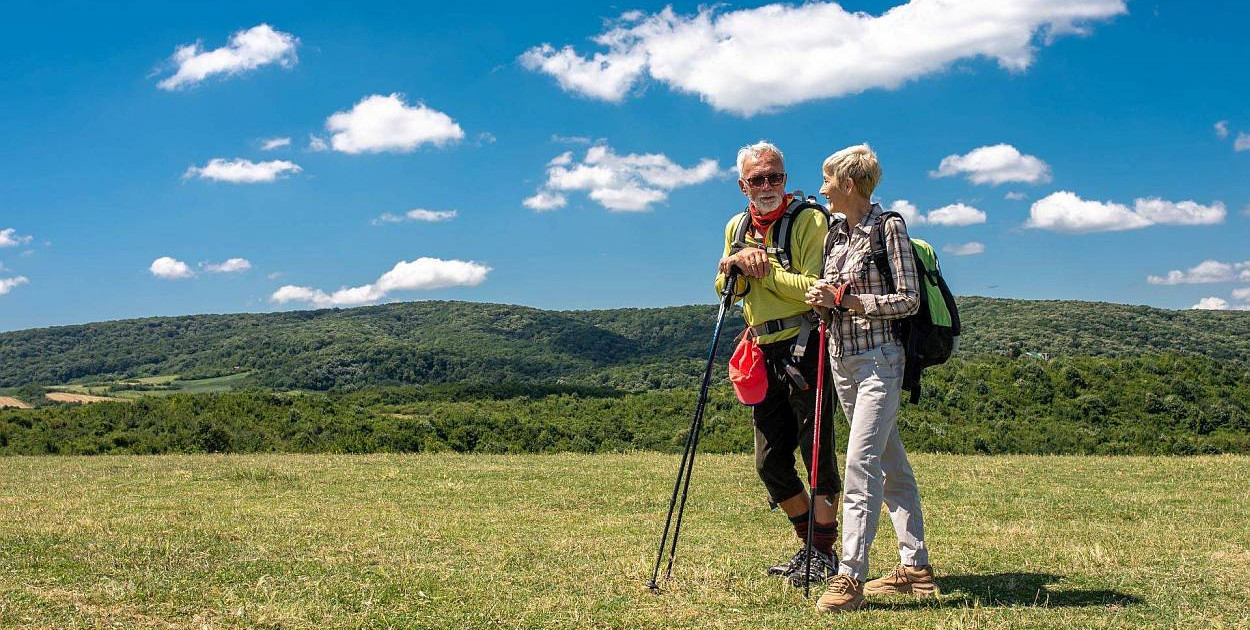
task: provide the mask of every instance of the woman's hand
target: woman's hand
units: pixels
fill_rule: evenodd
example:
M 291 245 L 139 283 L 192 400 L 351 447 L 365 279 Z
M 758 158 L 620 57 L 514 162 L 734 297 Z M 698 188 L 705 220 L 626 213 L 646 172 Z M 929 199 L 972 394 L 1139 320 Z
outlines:
M 835 307 L 835 291 L 836 287 L 829 281 L 822 278 L 817 280 L 805 294 L 805 301 L 809 306 L 818 307 Z
M 842 299 L 841 306 L 850 312 L 857 315 L 863 315 L 865 311 L 862 302 L 857 295 L 846 293 Z
M 861 316 L 864 312 L 862 301 L 855 295 L 847 292 L 844 285 L 837 285 L 828 280 L 822 278 L 817 280 L 806 294 L 806 303 L 811 306 L 816 307 L 838 308 Z

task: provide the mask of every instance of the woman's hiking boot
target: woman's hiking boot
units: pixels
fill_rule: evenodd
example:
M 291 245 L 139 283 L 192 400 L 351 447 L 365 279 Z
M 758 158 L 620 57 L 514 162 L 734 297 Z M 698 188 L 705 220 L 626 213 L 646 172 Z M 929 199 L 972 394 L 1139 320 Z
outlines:
M 816 603 L 816 609 L 825 612 L 840 612 L 858 610 L 865 605 L 864 591 L 862 583 L 849 575 L 837 574 L 830 582 L 825 592 Z
M 918 597 L 933 597 L 941 594 L 937 585 L 931 565 L 926 565 L 910 567 L 899 563 L 892 572 L 880 578 L 869 581 L 864 586 L 864 592 L 868 595 L 879 595 L 908 594 Z

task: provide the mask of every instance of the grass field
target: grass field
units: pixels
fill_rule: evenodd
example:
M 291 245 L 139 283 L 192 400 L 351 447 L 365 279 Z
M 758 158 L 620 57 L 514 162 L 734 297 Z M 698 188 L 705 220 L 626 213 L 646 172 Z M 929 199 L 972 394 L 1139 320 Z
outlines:
M 649 575 L 678 457 L 640 452 L 626 455 L 479 456 L 441 455 L 306 456 L 302 455 L 0 458 L 0 628 L 731 628 L 1250 628 L 1250 457 L 1189 458 L 985 457 L 918 455 L 913 458 L 925 500 L 928 538 L 944 595 L 933 603 L 890 598 L 836 620 L 816 612 L 800 593 L 761 572 L 796 548 L 784 517 L 767 510 L 748 455 L 699 455 L 673 580 L 656 596 L 642 587 Z M 874 575 L 895 563 L 893 532 L 882 529 L 873 553 Z

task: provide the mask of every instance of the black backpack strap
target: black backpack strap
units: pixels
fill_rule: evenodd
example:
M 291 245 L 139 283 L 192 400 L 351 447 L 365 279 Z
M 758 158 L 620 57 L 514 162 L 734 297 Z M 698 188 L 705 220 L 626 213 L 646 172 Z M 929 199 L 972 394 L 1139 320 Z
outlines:
M 792 224 L 800 212 L 809 208 L 814 209 L 829 217 L 829 212 L 825 207 L 817 202 L 814 197 L 804 197 L 801 191 L 795 191 L 794 197 L 783 215 L 775 224 L 773 228 L 773 242 L 775 247 L 769 249 L 769 253 L 774 253 L 782 267 L 790 272 L 794 272 L 792 250 Z
M 836 240 L 836 231 L 841 223 L 845 222 L 844 215 L 831 215 L 828 222 L 828 231 L 825 238 L 823 253 L 823 258 L 827 259 L 831 252 Z
M 944 301 L 951 318 L 951 326 L 953 335 L 958 337 L 961 333 L 961 325 L 957 305 L 954 296 L 943 277 L 939 273 L 937 285 L 941 292 Z
M 895 293 L 897 290 L 895 280 L 889 263 L 889 259 L 884 232 L 884 224 L 890 218 L 896 217 L 903 221 L 903 217 L 899 213 L 891 211 L 884 211 L 872 228 L 870 233 L 871 253 L 871 258 L 882 276 L 890 293 Z
M 748 230 L 751 224 L 749 216 L 749 210 L 745 210 L 738 215 L 738 221 L 735 227 L 735 231 L 733 239 L 730 245 L 730 255 L 735 254 L 743 249 L 747 247 L 745 239 Z

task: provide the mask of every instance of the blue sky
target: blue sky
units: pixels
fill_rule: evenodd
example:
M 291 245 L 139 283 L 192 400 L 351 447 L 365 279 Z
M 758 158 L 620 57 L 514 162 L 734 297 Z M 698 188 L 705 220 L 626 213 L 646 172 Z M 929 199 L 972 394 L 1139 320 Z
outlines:
M 919 0 L 910 3 L 698 4 L 546 2 L 541 12 L 519 3 L 353 3 L 348 10 L 301 2 L 183 4 L 18 2 L 0 29 L 0 331 L 157 315 L 279 310 L 422 299 L 458 299 L 564 309 L 708 303 L 725 221 L 744 204 L 731 172 L 737 147 L 764 138 L 784 149 L 792 187 L 815 192 L 824 156 L 865 140 L 877 150 L 886 172 L 876 197 L 912 213 L 911 233 L 934 244 L 957 294 L 1231 308 L 1250 305 L 1250 72 L 1244 31 L 1250 8 L 1242 3 L 1003 0 L 953 3 Z M 289 138 L 289 144 L 265 150 L 264 142 Z

